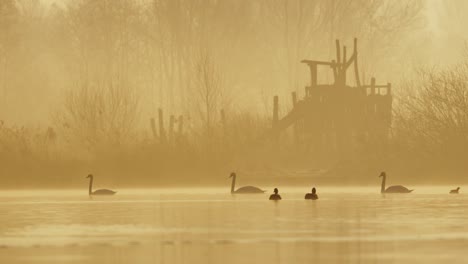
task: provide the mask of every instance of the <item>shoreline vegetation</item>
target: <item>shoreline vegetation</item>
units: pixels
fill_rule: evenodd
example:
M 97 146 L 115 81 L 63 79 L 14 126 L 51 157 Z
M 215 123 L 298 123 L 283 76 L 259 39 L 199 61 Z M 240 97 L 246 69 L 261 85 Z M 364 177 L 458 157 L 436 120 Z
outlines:
M 117 130 L 106 130 L 109 125 L 104 119 L 96 121 L 100 115 L 88 114 L 91 106 L 89 91 L 77 101 L 86 102 L 87 111 L 78 111 L 80 105 L 73 106 L 76 116 L 57 119 L 57 124 L 64 127 L 43 129 L 27 127 L 10 127 L 2 122 L 0 126 L 0 173 L 2 177 L 2 188 L 37 186 L 77 187 L 85 183 L 82 176 L 92 172 L 105 181 L 124 186 L 128 184 L 156 186 L 183 185 L 218 185 L 223 183 L 231 171 L 236 171 L 243 178 L 267 183 L 276 180 L 280 183 L 295 182 L 321 182 L 329 184 L 377 184 L 376 175 L 383 169 L 392 174 L 392 179 L 405 178 L 405 182 L 425 184 L 434 183 L 467 183 L 468 166 L 464 158 L 468 155 L 468 76 L 468 64 L 461 64 L 451 69 L 439 71 L 420 71 L 418 79 L 407 82 L 408 88 L 396 96 L 391 133 L 384 149 L 378 147 L 382 144 L 370 142 L 358 146 L 345 162 L 325 156 L 320 157 L 309 154 L 304 144 L 295 143 L 293 131 L 286 130 L 280 137 L 279 144 L 268 138 L 261 137 L 270 127 L 271 119 L 255 117 L 248 113 L 241 113 L 226 117 L 222 122 L 217 122 L 208 129 L 204 126 L 181 133 L 173 132 L 167 135 L 163 142 L 159 135 L 151 136 L 151 126 L 138 132 L 134 130 L 125 136 Z M 72 109 L 65 104 L 63 114 Z M 102 104 L 107 104 L 105 98 L 100 98 Z
M 419 60 L 409 61 L 409 57 L 429 58 L 419 47 L 427 37 L 422 31 L 425 6 L 423 1 L 338 1 L 191 1 L 77 0 L 45 7 L 41 1 L 1 0 L 0 5 L 0 149 L 0 188 L 49 187 L 77 187 L 86 185 L 85 176 L 91 173 L 99 176 L 100 181 L 118 186 L 229 185 L 228 176 L 233 171 L 248 182 L 281 183 L 379 184 L 378 173 L 386 170 L 396 182 L 428 184 L 433 182 L 468 183 L 468 61 L 443 69 L 408 69 Z M 355 147 L 345 155 L 331 143 L 330 150 L 315 152 L 310 139 L 314 135 L 305 133 L 298 138 L 292 126 L 273 137 L 269 132 L 275 119 L 285 116 L 296 99 L 303 98 L 305 85 L 310 81 L 310 73 L 301 61 L 305 59 L 334 60 L 336 38 L 343 40 L 343 59 L 354 38 L 359 39 L 359 65 L 363 82 L 373 76 L 384 82 L 392 82 L 393 110 L 389 139 L 376 137 L 370 141 L 360 140 L 360 135 L 354 135 Z M 315 83 L 330 83 L 333 73 L 319 74 Z M 336 139 L 334 121 L 326 138 Z M 348 74 L 348 83 L 356 82 L 357 77 Z M 28 121 L 41 125 L 17 126 Z M 406 80 L 398 80 L 404 73 Z

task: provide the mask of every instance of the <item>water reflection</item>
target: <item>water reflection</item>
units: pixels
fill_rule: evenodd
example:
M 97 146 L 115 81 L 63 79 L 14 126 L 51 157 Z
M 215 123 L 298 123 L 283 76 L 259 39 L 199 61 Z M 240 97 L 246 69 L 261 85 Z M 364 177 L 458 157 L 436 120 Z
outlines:
M 468 195 L 448 195 L 446 187 L 428 189 L 418 188 L 418 193 L 401 195 L 381 194 L 374 188 L 358 190 L 338 189 L 322 190 L 319 201 L 304 201 L 304 190 L 297 188 L 281 188 L 283 200 L 279 203 L 268 201 L 268 194 L 233 196 L 222 189 L 132 190 L 122 190 L 116 197 L 104 197 L 91 200 L 82 191 L 0 192 L 0 263 L 112 263 L 309 263 L 313 261 L 328 262 L 366 263 L 437 262 L 443 260 L 463 260 L 463 251 L 468 244 L 468 213 L 464 210 L 468 201 Z

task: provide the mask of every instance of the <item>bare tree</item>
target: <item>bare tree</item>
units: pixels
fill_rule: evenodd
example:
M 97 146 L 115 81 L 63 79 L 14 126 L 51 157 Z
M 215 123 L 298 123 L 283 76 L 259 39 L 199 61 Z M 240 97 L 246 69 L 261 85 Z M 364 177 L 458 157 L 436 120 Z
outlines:
M 88 150 L 95 150 L 96 147 L 102 146 L 121 145 L 132 141 L 138 119 L 138 97 L 134 90 L 116 85 L 111 85 L 102 87 L 90 87 L 84 86 L 74 90 L 70 90 L 66 95 L 62 108 L 54 115 L 56 124 L 60 131 L 67 141 L 75 146 L 83 146 Z
M 221 109 L 226 95 L 224 79 L 223 74 L 216 64 L 208 51 L 202 51 L 194 68 L 195 88 L 195 98 L 196 108 L 203 123 L 203 125 L 206 135 L 211 136 L 213 131 L 213 126 L 218 118 L 218 113 Z
M 436 166 L 440 168 L 446 166 L 445 169 L 456 169 L 465 166 L 464 158 L 467 154 L 468 144 L 468 62 L 446 70 L 420 70 L 418 79 L 408 83 L 398 98 L 396 105 L 393 133 L 393 141 L 396 152 L 400 157 L 407 157 L 407 162 L 421 160 L 430 167 Z

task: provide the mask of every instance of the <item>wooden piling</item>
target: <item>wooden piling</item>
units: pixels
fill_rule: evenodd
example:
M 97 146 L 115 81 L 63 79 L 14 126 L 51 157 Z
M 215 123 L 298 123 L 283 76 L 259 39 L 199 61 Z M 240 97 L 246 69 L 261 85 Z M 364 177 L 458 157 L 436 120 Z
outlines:
M 339 64 L 341 62 L 340 49 L 341 51 L 340 44 L 340 43 L 338 39 L 336 41 L 336 60 Z
M 357 38 L 354 38 L 354 48 L 353 52 L 354 60 L 354 67 L 355 77 L 356 85 L 357 87 L 361 87 L 360 76 L 359 78 L 358 61 L 357 43 Z
M 183 132 L 183 117 L 181 114 L 178 118 L 178 135 L 181 136 L 182 136 Z
M 226 135 L 226 120 L 225 113 L 224 109 L 221 109 L 220 114 L 220 119 L 224 136 Z
M 374 95 L 376 94 L 375 79 L 373 76 L 371 79 L 371 86 L 370 84 L 371 88 L 370 86 L 371 92 L 371 94 Z
M 338 73 L 339 67 L 336 61 L 334 60 L 332 60 L 332 67 L 333 75 L 335 83 L 337 82 L 337 79 L 339 74 Z
M 163 111 L 160 107 L 158 110 L 158 114 L 159 130 L 159 135 L 160 143 L 166 143 L 166 136 L 164 127 L 163 116 Z
M 175 117 L 174 115 L 170 115 L 169 132 L 169 137 L 171 141 L 174 137 L 174 131 L 175 121 L 176 123 Z
M 317 63 L 316 65 L 315 63 L 310 66 L 311 76 L 311 84 L 310 88 L 313 89 L 315 89 L 317 86 Z
M 299 131 L 298 122 L 295 122 L 294 126 L 293 124 L 294 141 L 297 144 L 299 141 Z M 297 96 L 296 92 L 292 92 L 292 98 L 293 110 L 297 105 Z
M 346 74 L 347 70 L 346 66 L 347 62 L 347 50 L 346 46 L 343 46 L 343 57 L 342 66 L 342 70 L 340 75 L 341 83 L 343 86 L 346 85 Z
M 279 119 L 279 100 L 278 96 L 274 96 L 273 105 L 273 127 L 276 127 L 278 123 Z
M 156 123 L 154 118 L 151 118 L 150 121 L 150 126 L 152 131 L 153 137 L 156 141 L 157 137 L 157 134 Z

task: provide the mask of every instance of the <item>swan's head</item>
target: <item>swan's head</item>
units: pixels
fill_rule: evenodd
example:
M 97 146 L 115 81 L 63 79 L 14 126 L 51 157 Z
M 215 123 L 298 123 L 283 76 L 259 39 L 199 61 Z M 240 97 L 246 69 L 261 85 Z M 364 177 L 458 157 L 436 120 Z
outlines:
M 276 194 L 278 194 L 278 189 L 276 187 L 274 190 L 275 195 Z
M 236 175 L 236 173 L 232 172 L 229 177 L 230 178 L 237 176 Z
M 386 177 L 386 173 L 384 172 L 380 172 L 382 173 L 378 176 L 381 177 Z
M 93 176 L 94 175 L 90 174 L 85 178 L 93 178 Z
M 316 192 L 315 186 L 313 189 L 312 187 L 312 194 L 315 194 Z

